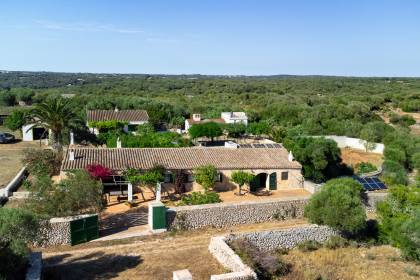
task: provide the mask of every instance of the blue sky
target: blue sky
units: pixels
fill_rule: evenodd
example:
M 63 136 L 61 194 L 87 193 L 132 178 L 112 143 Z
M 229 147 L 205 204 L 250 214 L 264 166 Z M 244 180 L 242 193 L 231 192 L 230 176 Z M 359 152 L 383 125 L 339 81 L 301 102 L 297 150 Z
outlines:
M 420 1 L 387 1 L 363 0 L 345 1 L 301 0 L 293 1 L 243 0 L 149 1 L 107 0 L 37 1 L 1 0 L 0 5 L 0 70 L 30 70 L 78 72 L 199 74 L 241 74 L 246 75 L 303 74 L 362 76 L 420 76 Z

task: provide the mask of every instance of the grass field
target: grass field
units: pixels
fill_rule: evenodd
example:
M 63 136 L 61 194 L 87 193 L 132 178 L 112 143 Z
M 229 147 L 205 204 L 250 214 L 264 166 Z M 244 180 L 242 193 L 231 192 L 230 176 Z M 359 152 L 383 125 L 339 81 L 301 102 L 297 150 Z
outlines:
M 12 144 L 0 144 L 0 189 L 6 186 L 22 167 L 21 161 L 23 157 L 23 151 L 28 148 L 39 148 L 39 142 L 17 142 Z M 0 126 L 0 131 L 5 132 L 9 132 L 4 127 Z
M 306 224 L 305 220 L 286 220 L 288 221 L 266 223 L 251 225 L 242 225 L 224 229 L 206 229 L 193 231 L 179 232 L 175 234 L 167 233 L 159 235 L 121 240 L 98 242 L 92 242 L 72 247 L 66 246 L 44 249 L 43 254 L 43 259 L 45 266 L 45 279 L 127 279 L 158 280 L 172 279 L 172 271 L 189 268 L 195 280 L 210 279 L 210 275 L 225 273 L 225 269 L 217 262 L 209 252 L 208 247 L 211 237 L 236 232 L 266 230 L 280 228 L 286 228 L 300 224 Z
M 311 252 L 302 252 L 296 249 L 289 252 L 288 255 L 283 256 L 284 260 L 292 265 L 292 272 L 280 279 L 293 280 L 337 279 L 350 280 L 411 280 L 420 279 L 420 266 L 413 263 L 406 262 L 401 259 L 397 250 L 389 246 L 376 246 L 368 248 L 353 248 L 351 247 L 331 250 L 324 248 Z

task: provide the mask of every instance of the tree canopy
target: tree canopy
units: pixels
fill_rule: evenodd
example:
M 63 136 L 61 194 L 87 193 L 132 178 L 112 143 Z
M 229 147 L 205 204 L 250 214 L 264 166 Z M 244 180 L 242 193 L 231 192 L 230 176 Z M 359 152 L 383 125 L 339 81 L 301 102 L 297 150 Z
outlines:
M 366 215 L 365 210 L 362 205 L 361 196 L 363 192 L 363 187 L 357 182 L 350 178 L 341 178 L 339 179 L 333 179 L 324 184 L 319 192 L 315 193 L 310 199 L 308 203 L 305 207 L 305 217 L 307 217 L 311 223 L 326 225 L 338 230 L 351 233 L 355 233 L 364 228 L 366 224 Z

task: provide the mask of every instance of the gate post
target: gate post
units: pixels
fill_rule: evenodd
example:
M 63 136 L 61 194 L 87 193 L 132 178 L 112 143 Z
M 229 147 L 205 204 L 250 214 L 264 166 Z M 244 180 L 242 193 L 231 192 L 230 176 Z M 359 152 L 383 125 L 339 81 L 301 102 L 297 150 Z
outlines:
M 166 208 L 162 202 L 159 201 L 149 202 L 149 206 L 148 221 L 149 227 L 153 233 L 157 233 L 164 232 L 167 230 L 166 223 Z

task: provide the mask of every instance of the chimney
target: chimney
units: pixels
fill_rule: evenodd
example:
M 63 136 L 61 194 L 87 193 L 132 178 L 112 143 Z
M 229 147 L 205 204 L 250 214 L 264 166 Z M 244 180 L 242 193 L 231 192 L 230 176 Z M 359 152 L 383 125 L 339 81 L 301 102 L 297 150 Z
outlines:
M 120 111 L 119 110 L 117 106 L 116 106 L 114 110 L 116 112 Z
M 292 162 L 294 159 L 292 152 L 290 151 L 288 155 L 288 158 L 289 162 Z
M 75 159 L 74 151 L 72 150 L 70 150 L 69 153 L 69 161 L 74 161 Z
M 201 114 L 193 114 L 193 121 L 197 121 L 197 122 L 201 121 Z
M 118 148 L 122 148 L 122 143 L 119 137 L 117 138 L 116 147 Z

